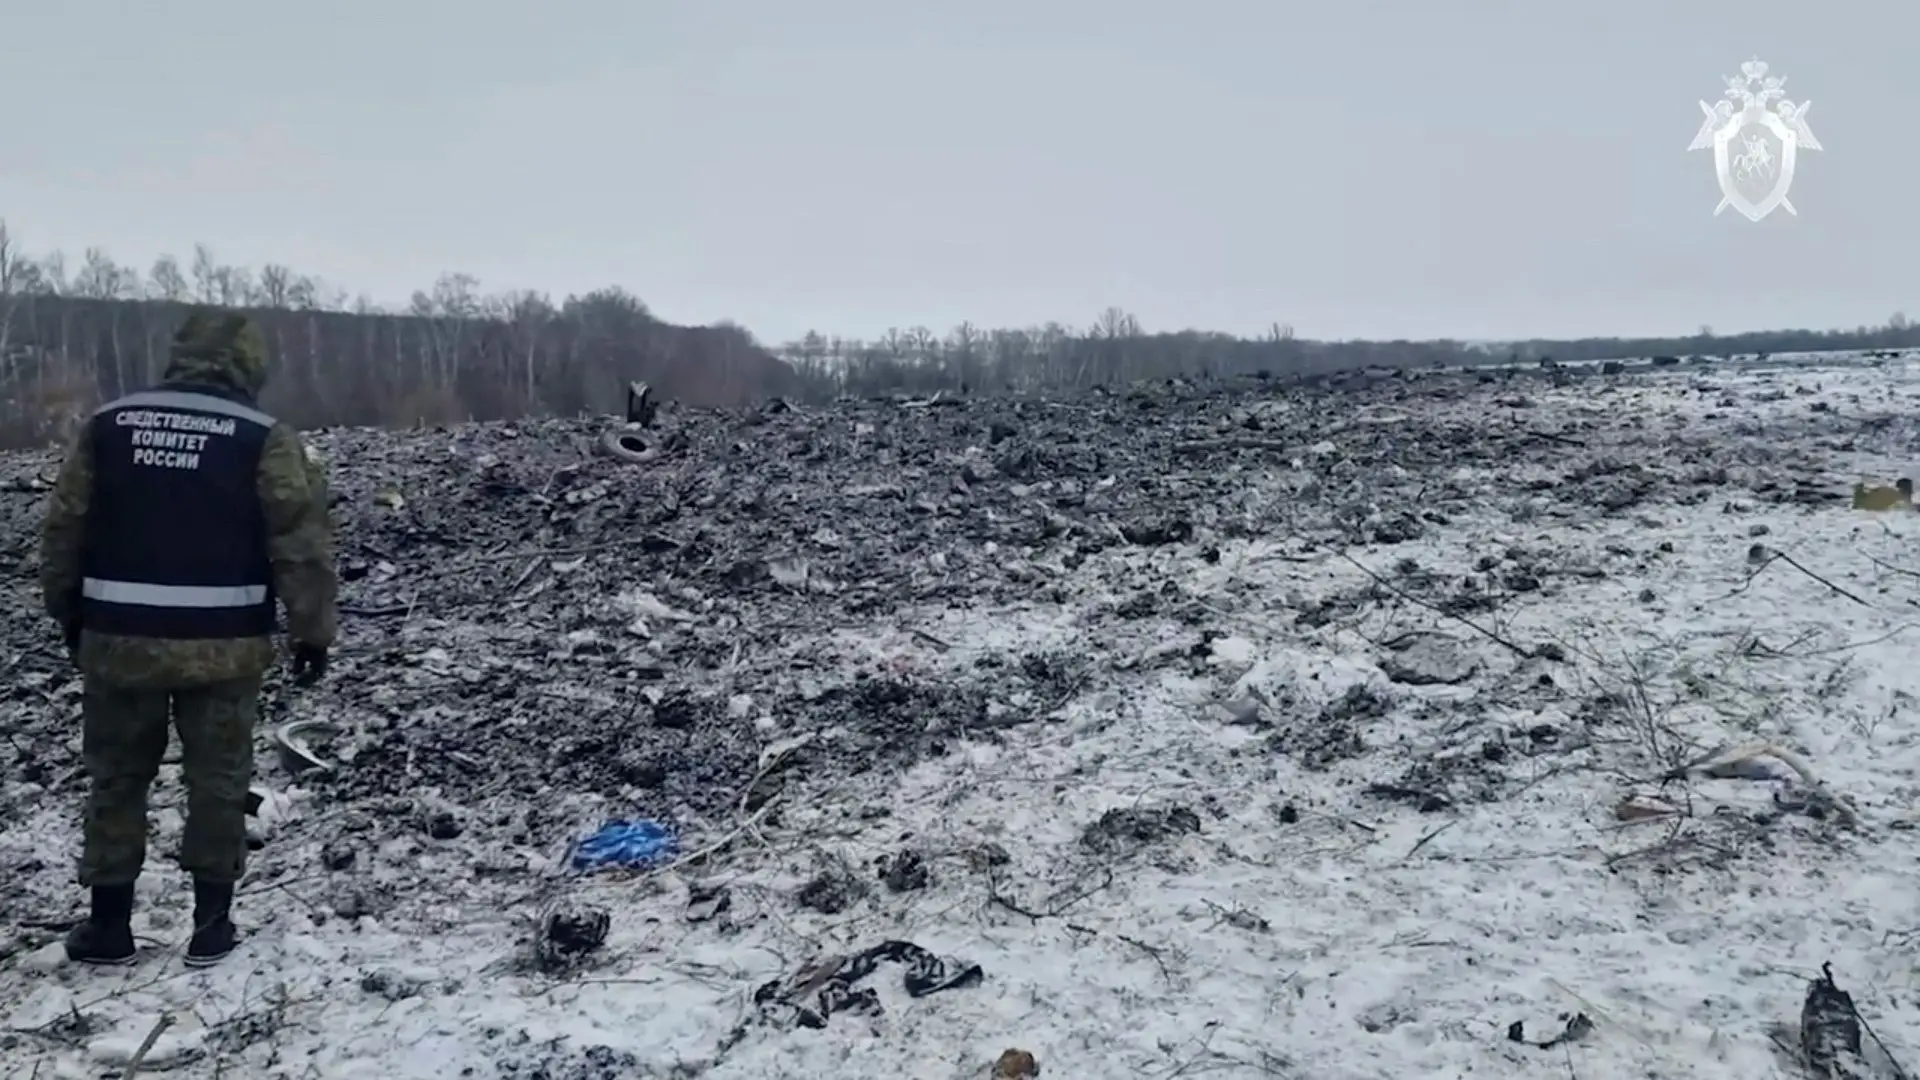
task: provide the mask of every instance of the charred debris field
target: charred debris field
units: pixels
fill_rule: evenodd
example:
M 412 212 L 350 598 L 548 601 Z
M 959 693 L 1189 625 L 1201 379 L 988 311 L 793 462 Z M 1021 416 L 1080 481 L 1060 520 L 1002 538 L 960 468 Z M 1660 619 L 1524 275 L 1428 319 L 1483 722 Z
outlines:
M 982 654 L 971 673 L 922 681 L 829 644 L 903 632 L 942 652 L 927 613 L 1055 600 L 1087 558 L 1117 549 L 1175 547 L 1197 559 L 1218 559 L 1221 541 L 1262 536 L 1339 547 L 1398 544 L 1443 527 L 1463 496 L 1428 488 L 1434 471 L 1473 465 L 1525 477 L 1508 495 L 1615 511 L 1733 460 L 1708 440 L 1656 428 L 1658 443 L 1622 460 L 1645 417 L 1589 418 L 1568 431 L 1537 426 L 1528 395 L 1554 391 L 1549 379 L 1523 376 L 1484 383 L 1470 376 L 1387 382 L 1363 390 L 1165 383 L 1073 400 L 901 399 L 803 411 L 778 402 L 746 414 L 667 412 L 648 430 L 609 421 L 531 421 L 414 431 L 334 430 L 309 435 L 333 485 L 344 638 L 328 685 L 308 693 L 273 687 L 267 721 L 318 720 L 345 729 L 337 746 L 322 732 L 301 741 L 347 766 L 302 779 L 326 803 L 402 802 L 433 789 L 458 818 L 505 802 L 539 812 L 578 796 L 619 798 L 636 814 L 699 821 L 738 802 L 773 734 L 835 733 L 820 778 L 908 764 L 969 731 L 1038 720 L 1084 677 L 1084 652 Z M 13 747 L 26 778 L 75 794 L 83 781 L 54 751 L 69 741 L 78 686 L 32 591 L 38 495 L 58 464 L 53 454 L 6 459 L 9 641 L 19 714 Z M 1118 620 L 1171 615 L 1203 628 L 1207 617 L 1143 581 L 1115 605 Z M 606 451 L 621 434 L 656 453 L 630 462 Z M 551 840 L 560 824 L 515 821 L 510 836 Z M 1594 451 L 1587 428 L 1616 432 Z
M 459 1076 L 800 1076 L 853 1054 L 859 1076 L 981 1076 L 1034 1063 L 1077 1076 L 1241 1067 L 1240 1075 L 1530 1075 L 1559 1066 L 1530 1031 L 1551 1027 L 1600 1071 L 1685 1062 L 1696 1076 L 1739 1075 L 1787 1043 L 1762 1031 L 1807 989 L 1805 978 L 1686 1018 L 1752 1050 L 1712 1060 L 1623 1034 L 1661 1021 L 1619 1016 L 1635 962 L 1542 962 L 1572 997 L 1483 986 L 1460 962 L 1515 974 L 1554 934 L 1383 960 L 1397 975 L 1337 985 L 1314 958 L 1355 966 L 1365 928 L 1430 892 L 1453 941 L 1476 919 L 1469 897 L 1519 888 L 1507 859 L 1565 857 L 1565 895 L 1637 874 L 1665 883 L 1766 872 L 1769 858 L 1836 866 L 1889 819 L 1874 753 L 1826 751 L 1801 726 L 1814 711 L 1906 730 L 1896 683 L 1811 659 L 1881 631 L 1897 646 L 1908 518 L 1850 512 L 1851 483 L 1900 476 L 1917 434 L 1903 365 L 1829 360 L 1797 366 L 1703 365 L 1654 370 L 1546 369 L 1152 383 L 1051 400 L 954 396 L 704 412 L 667 404 L 643 426 L 615 418 L 308 433 L 334 489 L 343 632 L 328 681 L 304 692 L 272 677 L 260 734 L 256 852 L 237 912 L 251 942 L 198 990 L 161 980 L 185 915 L 170 857 L 185 800 L 174 764 L 162 769 L 141 924 L 160 946 L 123 988 L 52 962 L 58 928 L 78 915 L 79 681 L 37 606 L 35 532 L 53 453 L 0 458 L 6 712 L 0 770 L 0 1059 L 100 1073 L 167 1014 L 155 1061 L 190 1074 Z M 629 869 L 578 874 L 581 841 L 611 820 L 651 823 L 671 839 Z M 1221 934 L 1268 942 L 1271 986 L 1233 1016 L 1211 983 L 1233 976 Z M 905 965 L 908 994 L 843 1022 L 870 970 Z M 1695 927 L 1713 902 L 1697 884 L 1637 900 Z M 1687 979 L 1633 992 L 1713 998 L 1723 971 L 1681 966 Z M 1792 759 L 1758 803 L 1699 785 L 1759 781 L 1760 760 Z M 1273 1022 L 1274 1000 L 1332 995 L 1311 1022 Z M 1535 807 L 1501 837 L 1532 852 L 1490 852 L 1486 817 Z M 1838 931 L 1823 940 L 1865 981 L 1870 949 Z M 1089 950 L 1136 981 L 1108 986 L 1078 970 Z M 1516 1023 L 1494 1037 L 1459 1025 L 1489 1012 Z M 838 957 L 824 983 L 799 969 L 822 952 Z M 1732 686 L 1729 664 L 1774 665 Z

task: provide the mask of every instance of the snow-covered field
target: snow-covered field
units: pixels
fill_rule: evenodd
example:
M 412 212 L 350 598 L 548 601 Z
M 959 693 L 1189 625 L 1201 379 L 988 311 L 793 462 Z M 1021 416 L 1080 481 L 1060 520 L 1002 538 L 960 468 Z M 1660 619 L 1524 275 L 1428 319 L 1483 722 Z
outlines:
M 1920 1060 L 1914 933 L 1920 926 L 1920 826 L 1912 811 L 1920 756 L 1920 515 L 1849 510 L 1851 482 L 1900 476 L 1917 428 L 1899 420 L 1920 401 L 1920 368 L 1897 365 L 1774 372 L 1673 370 L 1596 391 L 1591 381 L 1535 391 L 1526 426 L 1618 441 L 1624 461 L 1656 453 L 1661 432 L 1707 433 L 1753 451 L 1754 466 L 1610 514 L 1535 476 L 1477 466 L 1431 479 L 1486 495 L 1415 541 L 1335 550 L 1288 535 L 1285 501 L 1313 479 L 1317 460 L 1277 461 L 1249 478 L 1275 523 L 1266 537 L 1118 549 L 1037 569 L 1032 602 L 995 610 L 934 610 L 792 646 L 937 678 L 996 656 L 1054 649 L 1089 662 L 1091 675 L 1040 722 L 954 732 L 946 750 L 898 776 L 865 775 L 687 837 L 688 850 L 727 840 L 710 861 L 625 877 L 565 877 L 507 904 L 484 881 L 502 857 L 521 870 L 556 862 L 559 851 L 476 852 L 457 839 L 399 851 L 431 901 L 403 918 L 344 917 L 323 868 L 242 890 L 243 950 L 212 972 L 183 969 L 184 883 L 157 857 L 141 887 L 149 955 L 131 972 L 73 970 L 51 932 L 25 936 L 0 971 L 0 1078 L 115 1076 L 160 1019 L 171 1019 L 142 1062 L 142 1074 L 286 1078 L 451 1077 L 987 1078 L 1004 1050 L 1028 1051 L 1050 1078 L 1793 1077 L 1807 981 L 1826 963 L 1895 1056 Z M 821 1029 L 756 1022 L 755 987 L 890 939 L 982 966 L 980 982 L 909 998 L 892 963 L 872 973 L 885 1011 L 833 1014 Z M 611 913 L 611 935 L 580 972 L 541 975 L 521 959 L 532 915 L 558 895 Z M 77 836 L 70 804 L 3 825 L 4 847 L 64 865 Z M 1661 774 L 1730 745 L 1783 747 L 1816 778 L 1805 782 L 1767 753 L 1730 776 Z M 1792 475 L 1824 498 L 1770 499 L 1751 485 L 1810 461 L 1824 471 Z M 921 853 L 928 878 L 896 892 L 875 869 L 904 849 Z M 844 901 L 796 905 L 795 890 L 820 875 L 861 883 Z M 159 834 L 177 834 L 180 788 L 170 766 L 155 799 Z M 726 911 L 690 920 L 689 885 L 724 886 Z M 302 799 L 292 790 L 281 833 L 298 836 Z M 1457 604 L 1463 580 L 1488 594 L 1482 605 Z M 1118 603 L 1154 609 L 1115 621 Z

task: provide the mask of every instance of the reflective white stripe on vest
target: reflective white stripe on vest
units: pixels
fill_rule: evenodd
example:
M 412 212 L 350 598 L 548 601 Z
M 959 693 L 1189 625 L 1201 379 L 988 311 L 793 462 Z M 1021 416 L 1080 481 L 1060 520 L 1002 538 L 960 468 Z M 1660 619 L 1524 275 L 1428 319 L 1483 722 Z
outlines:
M 110 402 L 96 410 L 95 416 L 126 408 L 186 409 L 217 414 L 251 422 L 270 429 L 276 422 L 272 416 L 241 403 L 207 394 L 173 390 L 152 390 L 133 393 Z
M 164 608 L 187 609 L 240 608 L 259 605 L 267 601 L 269 589 L 264 585 L 238 586 L 173 586 L 84 578 L 81 586 L 85 598 L 107 603 Z

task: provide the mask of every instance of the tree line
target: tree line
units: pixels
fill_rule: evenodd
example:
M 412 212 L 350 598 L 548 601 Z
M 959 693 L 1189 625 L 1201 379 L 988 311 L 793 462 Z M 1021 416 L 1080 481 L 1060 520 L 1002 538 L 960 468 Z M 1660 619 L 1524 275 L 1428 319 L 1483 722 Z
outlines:
M 776 352 L 810 382 L 857 394 L 973 388 L 1030 392 L 1073 389 L 1168 376 L 1213 377 L 1253 374 L 1318 375 L 1369 368 L 1425 368 L 1555 360 L 1565 362 L 1699 355 L 1724 356 L 1920 347 L 1920 331 L 1898 312 L 1885 325 L 1826 330 L 1775 330 L 1716 335 L 1709 326 L 1688 337 L 1533 340 L 1493 344 L 1452 341 L 1317 341 L 1297 339 L 1290 325 L 1275 323 L 1258 339 L 1205 331 L 1144 332 L 1133 315 L 1112 307 L 1081 331 L 1054 322 L 1038 328 L 986 330 L 965 323 L 942 337 L 923 327 L 890 331 L 875 342 L 827 337 L 812 333 Z
M 146 271 L 118 264 L 105 250 L 89 249 L 76 264 L 60 254 L 32 257 L 0 221 L 0 446 L 40 445 L 58 439 L 97 404 L 159 380 L 171 336 L 188 311 L 199 305 L 247 311 L 260 325 L 273 359 L 263 407 L 304 428 L 344 425 L 410 425 L 618 410 L 629 381 L 645 380 L 666 397 L 700 405 L 739 405 L 770 395 L 796 396 L 806 391 L 798 374 L 733 324 L 687 328 L 658 320 L 635 295 L 614 286 L 557 301 L 532 290 L 488 294 L 468 275 L 448 274 L 395 310 L 354 298 L 318 278 L 273 263 L 256 269 L 222 263 L 202 244 L 187 264 L 165 255 Z
M 680 327 L 656 318 L 639 298 L 617 286 L 556 300 L 537 291 L 484 292 L 472 276 L 450 272 L 400 306 L 389 308 L 278 263 L 254 268 L 222 262 L 203 244 L 184 262 L 164 255 L 143 271 L 92 247 L 78 259 L 27 253 L 0 219 L 0 446 L 39 445 L 58 438 L 98 403 L 158 380 L 172 331 L 194 305 L 244 310 L 258 319 L 273 354 L 273 375 L 262 404 L 297 426 L 410 425 L 620 410 L 629 381 L 647 381 L 663 397 L 698 406 L 731 407 L 775 396 L 819 402 L 844 394 L 1067 391 L 1148 378 L 1323 373 L 1359 368 L 1456 365 L 1550 358 L 1567 361 L 1661 355 L 1720 355 L 1920 346 L 1920 331 L 1897 313 L 1883 326 L 1821 331 L 1786 330 L 1717 335 L 1707 326 L 1690 337 L 1513 342 L 1497 346 L 1453 341 L 1304 341 L 1279 322 L 1257 339 L 1202 331 L 1148 332 L 1123 309 L 1110 308 L 1087 325 L 984 330 L 966 323 L 942 335 L 920 326 L 864 341 L 815 333 L 772 350 L 735 323 Z

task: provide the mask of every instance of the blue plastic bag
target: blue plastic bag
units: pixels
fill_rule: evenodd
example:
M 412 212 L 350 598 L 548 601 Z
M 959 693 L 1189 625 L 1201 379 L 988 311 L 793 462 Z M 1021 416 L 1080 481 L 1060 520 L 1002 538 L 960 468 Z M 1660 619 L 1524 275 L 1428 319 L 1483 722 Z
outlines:
M 570 859 L 573 870 L 581 872 L 612 868 L 643 869 L 662 864 L 679 854 L 678 838 L 669 826 L 652 820 L 615 820 L 607 823 L 575 845 Z

